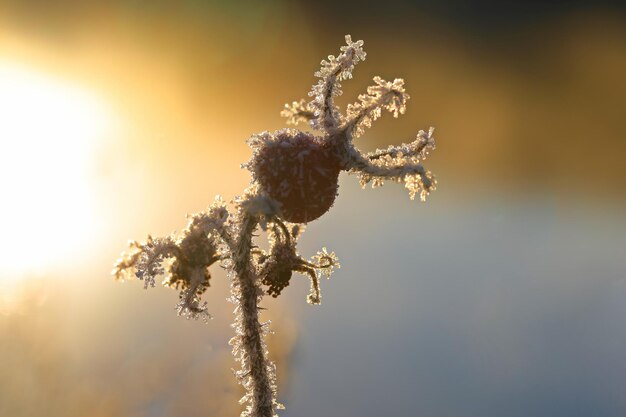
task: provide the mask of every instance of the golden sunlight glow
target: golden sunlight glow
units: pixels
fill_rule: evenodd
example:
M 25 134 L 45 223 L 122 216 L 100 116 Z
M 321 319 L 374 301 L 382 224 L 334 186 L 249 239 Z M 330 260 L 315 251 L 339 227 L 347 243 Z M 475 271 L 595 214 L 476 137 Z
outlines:
M 28 274 L 39 274 L 47 267 L 65 262 L 85 248 L 94 232 L 97 224 L 93 186 L 90 182 L 95 147 L 110 124 L 110 115 L 103 103 L 80 87 L 16 64 L 0 60 L 0 229 L 2 233 L 0 240 L 0 283 L 10 281 Z

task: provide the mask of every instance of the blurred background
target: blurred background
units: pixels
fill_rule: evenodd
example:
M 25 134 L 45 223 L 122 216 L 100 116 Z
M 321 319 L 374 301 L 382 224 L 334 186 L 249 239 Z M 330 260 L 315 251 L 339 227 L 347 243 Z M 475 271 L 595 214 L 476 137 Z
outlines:
M 284 127 L 279 113 L 284 103 L 306 97 L 321 59 L 338 51 L 347 33 L 364 41 L 369 58 L 356 69 L 338 102 L 345 106 L 369 85 L 373 76 L 404 78 L 411 98 L 406 116 L 395 120 L 387 114 L 357 143 L 365 151 L 413 139 L 417 130 L 436 126 L 437 148 L 425 163 L 437 175 L 439 186 L 426 203 L 411 202 L 400 184 L 362 191 L 354 177 L 342 176 L 336 207 L 308 227 L 299 249 L 306 258 L 325 245 L 337 253 L 344 267 L 323 284 L 323 304 L 316 308 L 305 303 L 309 282 L 298 275 L 280 299 L 263 302 L 276 333 L 269 338 L 271 353 L 278 363 L 280 400 L 288 406 L 282 416 L 550 416 L 626 416 L 626 171 L 622 160 L 626 149 L 626 9 L 617 2 L 388 1 L 370 5 L 346 1 L 115 1 L 99 2 L 0 0 L 0 349 L 0 416 L 99 416 L 134 417 L 238 415 L 241 390 L 233 381 L 230 348 L 232 310 L 225 273 L 216 267 L 207 297 L 214 319 L 207 325 L 175 317 L 176 292 L 161 288 L 145 291 L 141 282 L 114 283 L 108 272 L 128 240 L 168 234 L 185 226 L 185 214 L 206 209 L 217 193 L 230 200 L 246 187 L 250 176 L 238 166 L 251 156 L 245 141 L 252 133 Z

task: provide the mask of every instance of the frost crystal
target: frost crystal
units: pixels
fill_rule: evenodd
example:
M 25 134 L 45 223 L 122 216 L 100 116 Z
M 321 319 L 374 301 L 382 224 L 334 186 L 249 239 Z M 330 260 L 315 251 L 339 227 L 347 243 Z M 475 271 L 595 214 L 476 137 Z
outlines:
M 337 108 L 333 103 L 333 98 L 342 94 L 340 82 L 347 79 L 352 78 L 352 71 L 355 65 L 361 61 L 365 60 L 366 54 L 362 48 L 363 41 L 352 42 L 351 35 L 345 35 L 346 45 L 340 48 L 341 53 L 336 57 L 329 55 L 328 61 L 324 60 L 321 61 L 322 68 L 314 74 L 321 79 L 314 85 L 308 95 L 313 98 L 309 106 L 313 111 L 314 118 L 311 121 L 311 126 L 317 129 L 331 132 L 338 128 L 341 121 L 341 117 Z
M 180 301 L 177 305 L 178 314 L 190 318 L 208 317 L 205 303 L 201 303 L 200 297 L 209 286 L 210 277 L 209 266 L 221 259 L 217 237 L 225 227 L 228 216 L 228 212 L 222 199 L 218 196 L 212 206 L 206 211 L 188 217 L 188 225 L 175 241 L 173 237 L 155 238 L 149 236 L 143 244 L 131 241 L 129 250 L 118 260 L 112 273 L 119 280 L 134 276 L 144 281 L 144 288 L 155 287 L 157 276 L 164 276 L 163 285 L 180 290 Z
M 377 76 L 373 78 L 376 85 L 367 88 L 367 94 L 361 94 L 357 103 L 349 105 L 347 111 L 349 120 L 346 127 L 354 137 L 358 137 L 364 132 L 365 128 L 371 127 L 372 123 L 381 116 L 382 108 L 391 112 L 396 119 L 400 114 L 404 114 L 406 110 L 406 103 L 410 96 L 405 92 L 403 79 L 396 79 L 392 82 L 388 82 Z
M 295 101 L 290 104 L 289 103 L 285 104 L 284 109 L 280 114 L 283 117 L 287 118 L 287 124 L 291 124 L 296 125 L 301 122 L 307 122 L 315 117 L 315 109 L 312 103 L 307 103 L 303 98 L 299 101 Z

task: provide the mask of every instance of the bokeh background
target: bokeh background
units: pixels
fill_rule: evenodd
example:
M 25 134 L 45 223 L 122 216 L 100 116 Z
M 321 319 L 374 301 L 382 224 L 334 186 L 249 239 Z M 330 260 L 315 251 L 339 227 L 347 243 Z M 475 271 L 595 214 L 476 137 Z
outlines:
M 306 306 L 307 279 L 297 277 L 280 299 L 263 302 L 276 332 L 268 342 L 279 369 L 280 398 L 288 408 L 281 416 L 546 416 L 626 416 L 626 169 L 626 9 L 617 2 L 385 1 L 380 3 L 324 1 L 113 1 L 99 2 L 0 0 L 0 416 L 101 417 L 238 416 L 241 391 L 234 381 L 229 347 L 231 312 L 226 274 L 217 268 L 207 297 L 214 319 L 207 325 L 175 317 L 176 292 L 161 288 L 144 291 L 141 282 L 114 283 L 108 273 L 128 240 L 166 234 L 185 226 L 185 214 L 203 210 L 218 193 L 229 201 L 245 187 L 250 177 L 238 166 L 251 155 L 244 141 L 253 133 L 285 126 L 278 114 L 284 103 L 306 96 L 321 58 L 337 53 L 346 33 L 364 41 L 369 58 L 358 66 L 338 103 L 346 105 L 369 85 L 373 76 L 405 78 L 411 99 L 406 116 L 396 120 L 386 114 L 357 144 L 365 151 L 413 139 L 417 130 L 435 126 L 438 146 L 426 162 L 440 183 L 426 203 L 410 202 L 403 187 L 395 184 L 361 191 L 355 178 L 342 176 L 337 204 L 325 217 L 310 224 L 299 249 L 307 257 L 324 245 L 337 252 L 344 267 L 322 286 L 324 298 L 320 307 Z

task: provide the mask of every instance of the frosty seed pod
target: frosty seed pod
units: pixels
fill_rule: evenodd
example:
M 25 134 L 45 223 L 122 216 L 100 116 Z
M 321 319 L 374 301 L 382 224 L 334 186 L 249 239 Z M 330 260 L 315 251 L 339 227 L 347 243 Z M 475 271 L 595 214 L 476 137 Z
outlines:
M 340 170 L 340 163 L 338 155 L 324 139 L 311 134 L 290 129 L 285 129 L 272 133 L 266 132 L 253 136 L 250 143 L 255 151 L 249 166 L 261 188 L 272 198 L 281 204 L 281 216 L 284 220 L 295 223 L 305 223 L 316 219 L 328 211 L 333 204 L 338 191 L 338 177 Z

